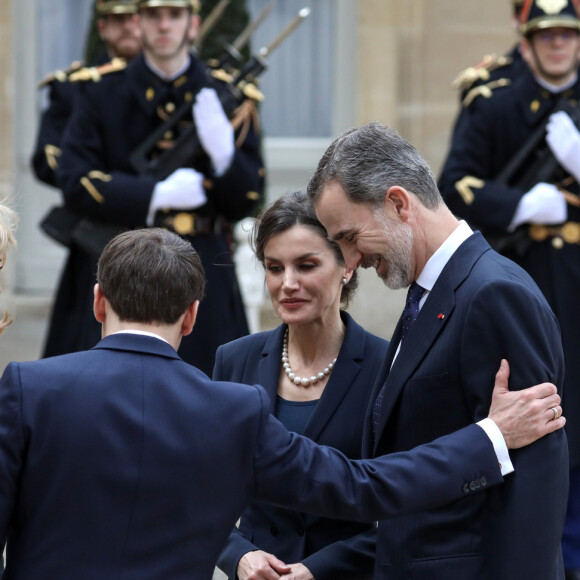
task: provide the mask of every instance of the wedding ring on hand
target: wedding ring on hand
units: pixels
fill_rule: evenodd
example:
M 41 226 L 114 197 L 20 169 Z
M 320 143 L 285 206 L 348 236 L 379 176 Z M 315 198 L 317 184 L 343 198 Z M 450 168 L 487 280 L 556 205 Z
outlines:
M 558 407 L 554 407 L 550 409 L 554 412 L 554 415 L 553 420 L 555 420 L 559 418 L 560 414 Z

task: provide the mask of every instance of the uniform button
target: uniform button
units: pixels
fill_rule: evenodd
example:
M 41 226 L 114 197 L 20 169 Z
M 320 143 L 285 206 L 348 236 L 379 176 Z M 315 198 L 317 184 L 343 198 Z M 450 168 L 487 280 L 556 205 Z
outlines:
M 176 107 L 174 103 L 170 102 L 165 105 L 165 109 L 168 113 L 172 113 L 174 112 Z
M 305 532 L 303 528 L 298 528 L 297 532 L 299 536 L 304 536 L 304 534 Z
M 470 488 L 468 483 L 465 483 L 462 488 L 464 493 L 466 493 L 466 494 L 470 492 Z
M 480 479 L 480 483 L 483 488 L 484 485 L 485 487 L 487 482 L 485 477 L 485 476 L 484 476 Z
M 273 536 L 277 536 L 278 534 L 278 529 L 276 525 L 272 525 L 270 529 L 271 533 Z
M 473 490 L 477 489 L 478 485 L 476 481 L 471 481 L 469 485 L 471 491 L 475 491 Z
M 551 242 L 554 249 L 558 249 L 559 250 L 563 248 L 564 244 L 564 242 L 562 238 L 560 237 L 554 237 Z

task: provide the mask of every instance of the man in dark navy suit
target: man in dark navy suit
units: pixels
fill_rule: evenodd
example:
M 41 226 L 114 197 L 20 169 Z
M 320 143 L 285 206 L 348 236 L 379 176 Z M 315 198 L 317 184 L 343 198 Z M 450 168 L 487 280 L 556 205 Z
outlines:
M 363 456 L 378 457 L 388 453 L 406 451 L 485 417 L 491 395 L 490 382 L 501 359 L 510 360 L 512 387 L 519 388 L 535 380 L 549 380 L 562 387 L 564 368 L 558 322 L 541 292 L 524 269 L 493 251 L 478 231 L 474 233 L 465 222 L 459 222 L 444 203 L 428 165 L 418 152 L 394 131 L 377 122 L 343 134 L 332 143 L 323 156 L 309 186 L 309 194 L 329 237 L 340 244 L 348 268 L 372 267 L 391 289 L 410 287 L 404 314 L 395 330 L 367 412 Z M 375 577 L 393 580 L 440 580 L 452 578 L 467 580 L 551 580 L 564 579 L 560 542 L 565 514 L 568 485 L 568 453 L 565 433 L 558 431 L 511 455 L 515 472 L 507 484 L 438 508 L 379 522 Z
M 7 542 L 6 580 L 45 579 L 210 580 L 221 547 L 242 510 L 254 499 L 331 516 L 369 521 L 433 507 L 473 495 L 503 481 L 494 447 L 483 429 L 476 424 L 410 452 L 370 461 L 349 462 L 343 454 L 288 432 L 269 412 L 270 404 L 262 387 L 211 381 L 205 374 L 181 360 L 176 351 L 182 337 L 192 330 L 205 284 L 201 260 L 189 242 L 166 230 L 152 228 L 122 233 L 110 242 L 100 258 L 94 296 L 94 312 L 104 337 L 93 350 L 25 363 L 10 363 L 0 381 L 0 546 Z M 554 385 L 539 385 L 522 394 L 508 392 L 506 366 L 498 374 L 498 389 L 489 420 L 506 434 L 508 448 L 524 445 L 563 426 Z

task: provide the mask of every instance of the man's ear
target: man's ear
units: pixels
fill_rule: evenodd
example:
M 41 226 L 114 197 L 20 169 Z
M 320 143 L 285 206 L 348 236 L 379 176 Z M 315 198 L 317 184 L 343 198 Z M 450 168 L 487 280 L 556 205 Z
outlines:
M 196 300 L 188 306 L 185 312 L 185 315 L 182 321 L 181 328 L 181 335 L 186 336 L 191 333 L 195 323 L 197 316 L 198 309 L 199 305 L 199 300 Z
M 387 191 L 385 195 L 384 206 L 386 216 L 397 217 L 405 221 L 408 219 L 410 208 L 410 195 L 408 191 L 402 187 L 398 186 L 392 186 Z
M 103 323 L 106 318 L 106 310 L 105 303 L 106 299 L 103 294 L 99 284 L 97 283 L 94 287 L 94 295 L 93 310 L 95 318 L 99 323 Z
M 105 22 L 102 18 L 98 18 L 96 21 L 97 28 L 100 38 L 105 42 L 107 41 L 106 34 L 106 26 Z
M 196 40 L 199 30 L 201 20 L 199 15 L 192 15 L 189 28 L 188 37 L 191 44 Z
M 534 67 L 535 63 L 533 58 L 531 45 L 529 40 L 526 38 L 521 38 L 519 45 L 521 55 L 523 59 L 529 67 Z

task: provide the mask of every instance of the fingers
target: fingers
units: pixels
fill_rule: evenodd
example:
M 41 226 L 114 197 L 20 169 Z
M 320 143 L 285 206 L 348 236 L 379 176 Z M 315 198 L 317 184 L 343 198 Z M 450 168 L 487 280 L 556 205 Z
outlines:
M 555 404 L 560 404 L 560 398 L 557 393 L 557 389 L 555 385 L 551 383 L 542 383 L 519 391 L 522 401 L 525 397 L 530 400 L 537 399 L 545 399 L 546 406 L 552 403 Z
M 545 428 L 545 435 L 556 431 L 564 427 L 566 423 L 566 418 L 561 415 L 558 419 L 547 421 Z
M 506 359 L 502 359 L 498 370 L 495 377 L 495 382 L 494 389 L 497 393 L 508 392 L 508 382 L 510 370 L 508 361 Z
M 286 565 L 273 555 L 260 550 L 247 552 L 240 560 L 237 569 L 237 575 L 240 580 L 277 580 L 281 574 L 286 574 L 291 571 L 290 567 Z
M 562 415 L 562 410 L 561 406 L 557 405 L 553 405 L 555 406 L 549 408 L 545 413 L 546 417 L 546 422 L 550 422 L 558 420 Z

